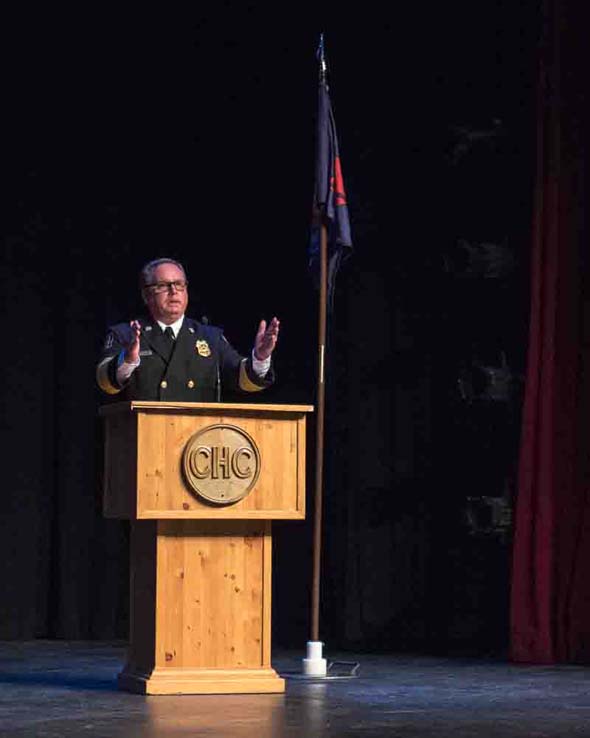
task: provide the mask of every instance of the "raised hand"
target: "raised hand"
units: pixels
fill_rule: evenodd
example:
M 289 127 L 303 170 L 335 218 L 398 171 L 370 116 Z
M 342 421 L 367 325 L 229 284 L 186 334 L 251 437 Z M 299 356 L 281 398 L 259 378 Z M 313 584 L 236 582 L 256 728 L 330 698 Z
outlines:
M 275 316 L 267 326 L 266 320 L 261 320 L 255 339 L 254 352 L 255 357 L 260 360 L 264 360 L 270 357 L 276 345 L 278 338 L 280 323 Z
M 132 329 L 132 336 L 127 346 L 125 346 L 124 362 L 135 364 L 139 360 L 140 344 L 140 335 L 141 327 L 139 321 L 135 320 L 130 322 L 130 325 Z

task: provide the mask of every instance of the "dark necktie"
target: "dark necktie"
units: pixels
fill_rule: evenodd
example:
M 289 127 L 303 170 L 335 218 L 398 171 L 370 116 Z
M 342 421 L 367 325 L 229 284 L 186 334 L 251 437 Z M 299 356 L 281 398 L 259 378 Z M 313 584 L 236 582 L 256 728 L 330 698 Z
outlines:
M 175 338 L 173 330 L 171 326 L 167 326 L 164 331 L 164 342 L 166 349 L 167 354 L 169 358 L 172 354 L 175 342 Z

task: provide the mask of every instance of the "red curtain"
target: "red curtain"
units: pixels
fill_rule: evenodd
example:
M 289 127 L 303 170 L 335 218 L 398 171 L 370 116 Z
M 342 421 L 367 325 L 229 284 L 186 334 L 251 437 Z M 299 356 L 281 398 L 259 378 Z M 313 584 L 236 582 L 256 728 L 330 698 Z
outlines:
M 590 134 L 588 113 L 590 42 L 584 20 L 584 4 L 570 0 L 546 0 L 539 56 L 538 87 L 537 174 L 531 264 L 531 308 L 527 371 L 514 534 L 511 610 L 511 657 L 516 662 L 547 663 L 590 661 L 590 505 L 588 459 L 590 452 L 590 382 L 588 310 L 588 250 L 585 216 L 588 209 L 585 181 L 588 168 L 587 141 Z

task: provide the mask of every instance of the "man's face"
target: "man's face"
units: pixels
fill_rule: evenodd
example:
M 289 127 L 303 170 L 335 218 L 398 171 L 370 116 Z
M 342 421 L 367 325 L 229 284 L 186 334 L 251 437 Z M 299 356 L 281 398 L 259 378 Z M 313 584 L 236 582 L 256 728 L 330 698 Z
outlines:
M 185 313 L 188 302 L 188 292 L 186 287 L 181 290 L 172 285 L 168 286 L 160 292 L 156 292 L 154 286 L 144 287 L 144 297 L 151 317 L 167 325 L 174 323 Z M 181 282 L 186 284 L 186 277 L 183 271 L 173 264 L 165 263 L 158 266 L 153 273 L 152 285 L 174 282 Z

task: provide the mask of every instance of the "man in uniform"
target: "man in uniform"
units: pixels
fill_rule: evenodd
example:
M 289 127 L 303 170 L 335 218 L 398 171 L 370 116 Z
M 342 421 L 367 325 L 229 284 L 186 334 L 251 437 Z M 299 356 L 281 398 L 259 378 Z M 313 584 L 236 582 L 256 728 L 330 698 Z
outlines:
M 228 342 L 219 328 L 194 321 L 185 315 L 188 302 L 187 279 L 183 265 L 171 259 L 163 258 L 147 263 L 141 271 L 141 292 L 150 317 L 144 321 L 135 320 L 111 327 L 105 342 L 103 353 L 97 367 L 97 381 L 101 389 L 110 395 L 121 394 L 123 399 L 207 402 L 219 400 L 220 387 L 251 392 L 262 390 L 273 382 L 271 358 L 279 334 L 279 322 L 275 316 L 268 325 L 263 319 L 260 323 L 251 355 L 243 358 Z

